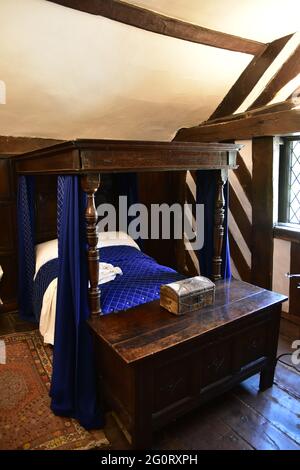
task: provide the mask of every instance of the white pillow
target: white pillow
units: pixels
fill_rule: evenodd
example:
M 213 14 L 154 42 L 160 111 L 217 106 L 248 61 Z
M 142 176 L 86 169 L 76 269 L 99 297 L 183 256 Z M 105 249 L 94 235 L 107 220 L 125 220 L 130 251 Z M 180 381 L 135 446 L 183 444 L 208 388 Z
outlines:
M 135 248 L 141 250 L 137 244 L 128 234 L 124 232 L 111 231 L 109 232 L 100 232 L 98 235 L 98 248 L 108 247 L 109 246 L 124 245 L 131 246 Z M 49 261 L 58 257 L 58 239 L 55 239 L 36 245 L 36 257 L 35 278 L 37 273 L 42 266 Z
M 106 232 L 99 232 L 98 235 L 98 248 L 108 247 L 109 246 L 124 245 L 131 246 L 139 250 L 140 250 L 139 246 L 137 244 L 133 239 L 133 238 L 126 233 L 121 231 L 110 231 Z
M 42 266 L 49 261 L 58 257 L 58 239 L 54 239 L 43 243 L 38 244 L 35 249 L 36 251 L 36 256 L 35 277 L 37 273 Z

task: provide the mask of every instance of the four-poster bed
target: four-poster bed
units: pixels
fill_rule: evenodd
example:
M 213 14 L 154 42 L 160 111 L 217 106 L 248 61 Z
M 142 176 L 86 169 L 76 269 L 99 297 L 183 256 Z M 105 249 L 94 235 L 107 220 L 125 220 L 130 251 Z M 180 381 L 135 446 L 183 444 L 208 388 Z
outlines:
M 87 419 L 84 409 L 96 405 L 90 401 L 80 402 L 81 394 L 87 396 L 85 384 L 77 385 L 83 376 L 92 394 L 94 385 L 92 373 L 86 378 L 83 371 L 88 361 L 87 351 L 91 352 L 86 324 L 87 319 L 94 338 L 97 360 L 97 375 L 101 382 L 100 393 L 119 415 L 135 448 L 148 447 L 151 443 L 151 431 L 222 392 L 254 373 L 261 372 L 261 389 L 271 386 L 274 374 L 281 304 L 285 297 L 236 280 L 222 280 L 222 256 L 225 210 L 224 188 L 228 171 L 236 167 L 236 154 L 240 146 L 232 144 L 203 144 L 184 142 L 149 142 L 94 140 L 76 140 L 26 154 L 16 159 L 16 171 L 21 177 L 38 175 L 57 174 L 62 181 L 63 206 L 58 211 L 66 214 L 58 226 L 59 251 L 58 298 L 52 392 L 52 409 L 59 414 L 71 414 L 89 427 L 101 422 L 92 411 Z M 217 282 L 215 304 L 180 318 L 174 317 L 160 307 L 158 300 L 118 313 L 101 317 L 100 289 L 98 285 L 99 267 L 98 237 L 96 228 L 97 218 L 95 195 L 101 180 L 101 173 L 155 171 L 200 170 L 213 170 L 215 197 L 213 233 L 212 279 Z M 67 357 L 80 357 L 81 371 L 73 370 L 70 377 L 68 394 L 59 381 L 64 373 L 61 348 L 70 342 Z M 90 285 L 88 292 L 89 309 L 86 308 L 87 287 L 83 254 L 84 240 L 87 240 L 88 278 Z M 87 202 L 79 198 L 79 181 L 64 179 L 66 175 L 78 175 Z M 83 221 L 80 215 L 85 203 L 86 233 L 80 237 L 76 235 Z M 73 405 L 68 408 L 65 403 L 74 392 L 71 388 L 72 384 L 77 387 Z M 73 337 L 68 329 L 67 314 L 69 319 L 76 319 Z M 74 302 L 64 297 L 63 287 L 73 292 Z M 67 278 L 73 268 L 78 270 L 75 279 Z M 74 267 L 74 256 L 78 257 L 80 265 Z M 84 340 L 79 340 L 84 329 Z

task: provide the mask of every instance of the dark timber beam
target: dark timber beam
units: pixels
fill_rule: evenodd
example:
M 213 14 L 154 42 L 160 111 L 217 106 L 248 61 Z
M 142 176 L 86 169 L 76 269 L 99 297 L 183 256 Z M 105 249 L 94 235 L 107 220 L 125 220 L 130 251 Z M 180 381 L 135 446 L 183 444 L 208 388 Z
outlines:
M 271 80 L 259 96 L 249 108 L 249 109 L 253 109 L 258 107 L 263 106 L 270 102 L 283 87 L 293 79 L 300 73 L 300 44 L 291 56 L 287 60 Z
M 145 30 L 171 37 L 210 46 L 253 55 L 260 54 L 267 46 L 263 43 L 216 31 L 170 17 L 130 4 L 115 0 L 48 0 L 54 3 L 88 13 L 101 16 L 132 26 Z
M 300 303 L 300 290 L 298 287 L 299 282 L 299 278 L 290 278 L 289 297 L 289 314 L 293 315 L 294 319 L 298 319 L 298 324 L 300 324 L 300 311 L 299 307 Z M 291 263 L 290 270 L 291 274 L 295 274 L 300 273 L 300 243 L 291 242 Z
M 252 182 L 253 186 L 252 209 L 252 280 L 254 284 L 267 289 L 272 289 L 273 250 L 273 161 L 276 143 L 273 137 L 262 137 L 253 139 L 252 148 L 253 167 Z
M 252 90 L 262 76 L 281 51 L 288 41 L 293 36 L 292 34 L 271 42 L 268 46 L 252 59 L 250 63 L 230 90 L 209 119 L 210 120 L 223 117 L 232 113 L 237 110 Z
M 205 121 L 200 124 L 201 126 L 227 122 L 230 121 L 236 121 L 241 119 L 264 114 L 282 111 L 287 111 L 293 109 L 296 105 L 294 96 L 290 98 L 283 102 L 275 103 L 260 107 L 240 113 L 231 114 L 223 117 Z
M 175 138 L 176 141 L 197 142 L 219 142 L 228 140 L 249 139 L 253 137 L 270 136 L 280 135 L 294 133 L 300 133 L 300 109 L 293 109 L 288 110 L 246 117 L 236 120 L 211 124 L 202 125 L 189 128 L 184 128 L 179 130 Z

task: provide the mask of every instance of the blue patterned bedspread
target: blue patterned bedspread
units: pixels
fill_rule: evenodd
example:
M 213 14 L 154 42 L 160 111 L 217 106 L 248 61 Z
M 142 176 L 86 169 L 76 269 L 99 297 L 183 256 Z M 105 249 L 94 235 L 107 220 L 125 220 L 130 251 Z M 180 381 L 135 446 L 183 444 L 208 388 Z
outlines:
M 133 247 L 121 245 L 123 246 L 116 246 L 101 248 L 100 256 L 102 262 L 110 263 L 121 268 L 123 275 L 118 275 L 114 280 L 102 285 L 101 286 L 101 304 L 102 312 L 106 314 L 109 313 L 127 309 L 160 298 L 160 285 L 183 279 L 185 277 L 172 269 L 158 264 L 155 260 Z M 37 321 L 39 318 L 44 294 L 49 284 L 58 274 L 58 259 L 54 259 L 45 264 L 38 272 L 34 284 L 34 311 Z

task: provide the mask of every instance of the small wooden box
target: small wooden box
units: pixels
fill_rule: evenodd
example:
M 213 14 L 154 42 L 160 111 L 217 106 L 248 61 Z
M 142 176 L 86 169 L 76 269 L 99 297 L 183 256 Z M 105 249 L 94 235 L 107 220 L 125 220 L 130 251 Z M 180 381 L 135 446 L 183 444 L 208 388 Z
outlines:
M 215 295 L 215 284 L 208 278 L 201 276 L 196 276 L 191 278 L 186 279 L 161 286 L 160 291 L 160 305 L 172 313 L 178 315 L 197 310 L 214 303 Z

